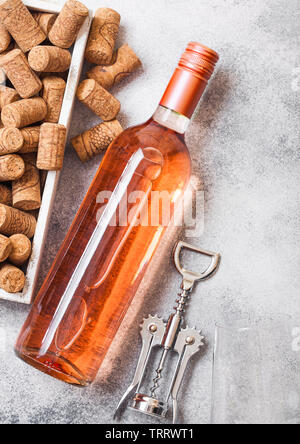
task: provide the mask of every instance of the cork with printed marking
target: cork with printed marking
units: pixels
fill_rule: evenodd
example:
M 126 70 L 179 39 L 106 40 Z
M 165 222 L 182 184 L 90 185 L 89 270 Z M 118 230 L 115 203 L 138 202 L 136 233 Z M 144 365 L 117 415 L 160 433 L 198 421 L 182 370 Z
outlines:
M 42 84 L 43 82 L 43 94 L 42 96 L 45 101 L 47 105 L 48 112 L 45 118 L 45 122 L 58 123 L 61 111 L 66 86 L 66 82 L 62 78 L 53 76 L 50 76 L 43 79 Z
M 0 156 L 8 154 L 10 154 L 18 152 L 22 148 L 24 141 L 23 137 L 20 130 L 19 129 L 10 127 L 11 128 L 4 128 L 0 129 Z
M 10 239 L 5 236 L 0 234 L 0 262 L 2 262 L 6 261 L 10 254 L 12 250 L 12 244 L 10 240 Z
M 104 88 L 108 90 L 114 85 L 118 83 L 123 79 L 127 77 L 132 73 L 138 69 L 142 64 L 140 60 L 131 48 L 126 44 L 118 50 L 117 54 L 117 58 L 114 64 L 109 66 L 97 66 L 91 69 L 86 75 L 91 79 L 93 79 L 97 82 Z
M 15 208 L 0 204 L 0 233 L 9 236 L 20 233 L 25 234 L 28 238 L 32 238 L 35 232 L 36 226 L 36 220 L 34 216 L 28 213 L 19 210 Z
M 113 55 L 121 18 L 120 14 L 112 9 L 108 8 L 101 8 L 96 11 L 93 21 L 85 53 L 86 59 L 91 63 L 98 65 L 108 65 L 112 63 Z
M 29 259 L 31 252 L 31 247 L 32 249 L 31 243 L 27 236 L 23 234 L 14 234 L 16 235 L 12 235 L 9 239 L 11 244 L 11 251 L 8 257 L 9 262 L 17 266 L 21 266 Z
M 117 136 L 123 132 L 123 129 L 117 119 L 112 121 L 102 123 L 72 139 L 71 142 L 81 161 L 85 162 L 96 156 L 104 151 Z
M 0 85 L 0 111 L 6 105 L 12 103 L 21 99 L 19 95 L 15 89 L 2 85 Z
M 7 186 L 3 184 L 0 184 L 0 203 L 10 206 L 12 206 L 12 193 L 11 189 Z
M 57 18 L 52 28 L 49 33 L 49 39 L 53 45 L 66 49 L 70 48 L 75 41 L 79 32 L 81 27 L 89 13 L 88 9 L 85 5 L 78 1 L 74 0 L 68 0 L 65 4 L 63 8 Z
M 41 125 L 38 151 L 37 166 L 38 169 L 49 171 L 54 171 L 61 170 L 63 165 L 64 156 L 66 139 L 66 130 L 65 126 L 53 123 L 45 123 Z
M 40 126 L 34 126 L 30 127 L 24 128 L 20 130 L 23 137 L 23 143 L 22 147 L 19 152 L 19 154 L 23 154 L 37 152 L 38 148 L 40 131 Z
M 25 163 L 25 171 L 21 178 L 12 182 L 12 189 L 13 207 L 26 211 L 37 210 L 41 205 L 41 198 L 40 177 L 39 172 L 36 166 L 36 154 L 32 153 L 30 154 L 26 154 L 22 156 Z
M 11 82 L 18 93 L 22 98 L 29 98 L 39 93 L 42 87 L 42 84 L 40 80 L 30 67 L 26 57 L 21 50 L 16 49 L 3 56 L 0 61 L 0 65 L 4 70 L 8 78 Z
M 7 154 L 9 155 L 0 156 L 0 182 L 11 181 L 19 179 L 24 174 L 25 170 L 25 164 L 22 158 L 18 155 L 12 154 Z
M 25 275 L 23 271 L 13 265 L 9 264 L 5 264 L 0 267 L 0 288 L 9 293 L 17 293 L 22 291 L 25 285 L 26 281 Z
M 47 114 L 47 106 L 44 100 L 40 97 L 34 97 L 36 98 L 24 99 L 7 105 L 3 107 L 1 114 L 1 120 L 5 127 L 12 127 L 23 128 L 44 120 Z
M 29 53 L 28 57 L 28 61 L 30 66 L 34 71 L 41 72 L 48 72 L 52 73 L 59 72 L 63 72 L 68 70 L 70 66 L 71 62 L 71 55 L 68 50 L 52 46 L 35 46 Z
M 2 53 L 7 50 L 11 42 L 11 37 L 4 25 L 1 22 L 0 24 L 0 53 Z
M 46 39 L 46 35 L 42 30 L 28 9 L 21 0 L 0 0 L 0 20 L 16 42 L 20 49 L 25 53 L 35 46 L 39 45 L 41 43 Z
M 45 34 L 47 36 L 52 28 L 57 17 L 57 15 L 52 13 L 36 12 L 32 13 L 33 17 L 39 25 L 42 30 Z
M 88 79 L 83 81 L 82 81 L 78 88 L 77 93 L 77 98 L 104 121 L 109 121 L 115 119 L 120 110 L 121 106 L 120 102 L 111 94 L 97 83 L 94 79 Z

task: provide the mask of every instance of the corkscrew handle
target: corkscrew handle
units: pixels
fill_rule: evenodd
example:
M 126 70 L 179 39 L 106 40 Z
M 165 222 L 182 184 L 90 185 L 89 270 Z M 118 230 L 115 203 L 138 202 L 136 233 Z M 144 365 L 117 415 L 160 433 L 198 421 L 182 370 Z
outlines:
M 183 241 L 179 241 L 175 246 L 173 256 L 175 265 L 178 271 L 183 277 L 182 287 L 183 291 L 189 292 L 192 291 L 195 282 L 204 280 L 210 277 L 214 274 L 218 267 L 220 262 L 221 256 L 220 254 L 197 248 Z M 180 255 L 183 249 L 185 249 L 207 256 L 211 257 L 211 262 L 207 269 L 203 272 L 198 272 L 190 271 L 184 268 L 181 264 Z
M 221 258 L 220 254 L 200 249 L 182 241 L 179 241 L 175 246 L 173 255 L 176 268 L 183 277 L 182 286 L 181 284 L 182 290 L 176 302 L 178 306 L 174 307 L 175 311 L 169 318 L 161 345 L 166 349 L 172 349 L 174 346 L 179 329 L 180 330 L 186 303 L 196 281 L 201 281 L 210 277 L 217 269 Z M 186 269 L 181 265 L 180 256 L 181 253 L 184 248 L 197 253 L 211 257 L 211 263 L 205 271 L 201 273 L 200 272 L 196 273 Z

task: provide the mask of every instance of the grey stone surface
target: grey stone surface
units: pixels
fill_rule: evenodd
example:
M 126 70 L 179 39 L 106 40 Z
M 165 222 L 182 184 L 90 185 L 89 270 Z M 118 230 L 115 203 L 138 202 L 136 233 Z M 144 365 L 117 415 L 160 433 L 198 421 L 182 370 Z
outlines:
M 299 0 L 254 0 L 250 2 L 239 0 L 163 0 L 151 2 L 147 0 L 111 0 L 105 4 L 118 10 L 123 15 L 119 43 L 129 42 L 144 62 L 143 70 L 113 90 L 122 103 L 121 123 L 127 126 L 145 121 L 154 110 L 186 43 L 191 40 L 200 41 L 219 51 L 221 58 L 217 71 L 187 133 L 187 141 L 193 160 L 194 175 L 202 181 L 205 192 L 205 225 L 192 240 L 203 247 L 222 252 L 222 265 L 214 279 L 198 286 L 187 314 L 189 324 L 202 327 L 207 337 L 207 347 L 201 358 L 194 360 L 188 371 L 187 384 L 181 395 L 182 423 L 208 423 L 210 418 L 212 358 L 215 321 L 242 316 L 250 312 L 255 314 L 284 313 L 293 315 L 300 311 L 299 290 L 299 224 L 300 220 L 299 197 L 299 119 L 300 75 L 299 31 L 300 13 Z M 94 385 L 86 389 L 74 388 L 52 379 L 25 365 L 13 355 L 13 344 L 30 308 L 0 300 L 0 423 L 111 423 L 113 410 L 132 377 L 140 346 L 138 325 L 143 316 L 149 313 L 169 314 L 180 280 L 171 262 L 170 249 L 174 237 L 158 256 L 130 310 Z M 69 143 L 42 264 L 40 283 L 48 270 L 100 162 L 100 157 L 84 165 L 80 164 Z M 74 135 L 99 121 L 77 102 L 70 135 Z M 127 412 L 121 421 L 127 423 L 156 422 Z M 90 0 L 90 5 L 95 6 L 98 2 Z

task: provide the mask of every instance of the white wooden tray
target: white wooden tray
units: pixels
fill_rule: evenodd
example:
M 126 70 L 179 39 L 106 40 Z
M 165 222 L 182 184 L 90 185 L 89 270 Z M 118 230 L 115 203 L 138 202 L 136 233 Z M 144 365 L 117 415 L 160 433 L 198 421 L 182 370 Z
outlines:
M 4 299 L 25 304 L 31 304 L 35 295 L 37 280 L 49 223 L 60 173 L 58 172 L 48 172 L 46 181 L 35 234 L 32 246 L 32 254 L 27 268 L 26 279 L 26 285 L 21 293 L 14 294 L 10 294 L 0 289 L 0 299 Z M 75 100 L 75 96 L 81 73 L 84 60 L 84 54 L 92 19 L 92 10 L 82 26 L 74 46 L 64 99 L 61 112 L 59 123 L 64 125 L 68 132 L 70 127 L 73 108 Z M 60 0 L 50 0 L 46 1 L 40 0 L 22 0 L 29 8 L 45 12 L 58 13 L 61 11 L 64 2 Z

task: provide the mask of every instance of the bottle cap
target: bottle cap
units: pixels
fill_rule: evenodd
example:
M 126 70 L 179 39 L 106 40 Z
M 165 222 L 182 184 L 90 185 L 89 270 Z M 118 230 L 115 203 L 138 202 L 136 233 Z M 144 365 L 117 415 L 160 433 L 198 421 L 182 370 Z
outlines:
M 173 110 L 191 119 L 191 117 L 205 89 L 208 82 L 214 71 L 215 66 L 219 59 L 218 54 L 211 49 L 197 42 L 190 42 L 180 60 L 178 65 L 161 101 L 160 105 Z

